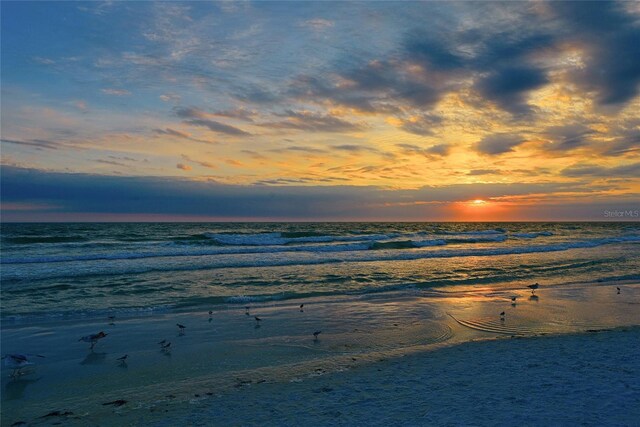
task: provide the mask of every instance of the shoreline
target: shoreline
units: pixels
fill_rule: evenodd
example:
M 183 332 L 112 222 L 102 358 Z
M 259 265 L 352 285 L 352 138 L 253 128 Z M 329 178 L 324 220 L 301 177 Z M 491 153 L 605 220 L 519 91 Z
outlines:
M 250 316 L 240 307 L 224 307 L 209 315 L 202 311 L 164 313 L 153 316 L 116 319 L 114 325 L 108 325 L 105 319 L 77 319 L 37 324 L 3 326 L 3 352 L 45 353 L 47 359 L 39 360 L 32 373 L 11 381 L 3 367 L 3 425 L 21 420 L 36 424 L 54 422 L 54 418 L 37 418 L 53 411 L 74 412 L 63 419 L 66 424 L 117 425 L 123 423 L 143 425 L 162 420 L 165 414 L 187 417 L 194 408 L 208 405 L 216 399 L 231 399 L 238 390 L 268 388 L 310 387 L 320 378 L 350 377 L 361 371 L 373 372 L 366 381 L 376 382 L 375 374 L 378 364 L 399 363 L 414 357 L 427 359 L 448 349 L 483 341 L 488 346 L 497 341 L 522 342 L 510 339 L 543 335 L 560 340 L 590 329 L 613 329 L 593 336 L 615 334 L 626 328 L 637 338 L 640 324 L 640 283 L 626 284 L 622 298 L 615 291 L 616 282 L 597 286 L 579 285 L 539 289 L 535 299 L 525 290 L 518 290 L 518 306 L 510 306 L 511 289 L 488 289 L 481 287 L 453 292 L 419 292 L 355 296 L 327 301 L 305 300 L 304 313 L 298 310 L 299 301 L 252 305 Z M 86 343 L 77 342 L 79 337 L 100 330 L 110 334 L 90 352 Z M 173 343 L 169 354 L 164 354 L 156 343 L 165 338 Z M 128 402 L 117 408 L 102 404 L 121 399 Z M 129 354 L 128 365 L 120 366 L 116 360 L 124 354 Z M 510 345 L 501 357 L 518 351 L 519 345 Z M 176 322 L 187 326 L 185 335 L 178 333 Z M 312 335 L 313 330 L 323 330 L 316 342 Z M 508 313 L 503 322 L 497 315 L 502 309 Z M 255 314 L 264 319 L 259 324 L 252 318 Z M 585 351 L 578 346 L 575 351 L 581 354 Z

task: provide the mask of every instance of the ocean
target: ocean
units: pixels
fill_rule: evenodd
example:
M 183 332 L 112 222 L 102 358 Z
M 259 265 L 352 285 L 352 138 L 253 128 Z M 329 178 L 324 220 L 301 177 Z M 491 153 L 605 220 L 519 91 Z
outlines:
M 525 286 L 534 282 L 557 286 L 582 282 L 605 282 L 640 279 L 640 223 L 613 223 L 103 223 L 1 224 L 1 320 L 5 324 L 39 321 L 49 318 L 102 318 L 109 314 L 124 316 L 142 316 L 158 313 L 205 310 L 218 306 L 352 295 L 426 291 L 459 291 L 478 287 Z

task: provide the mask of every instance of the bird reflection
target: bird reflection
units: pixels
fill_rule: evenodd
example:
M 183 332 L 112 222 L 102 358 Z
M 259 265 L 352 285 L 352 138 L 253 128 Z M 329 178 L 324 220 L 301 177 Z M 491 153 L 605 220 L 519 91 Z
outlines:
M 535 295 L 530 295 L 528 299 L 528 300 L 538 302 L 539 298 L 538 296 L 534 294 Z
M 107 353 L 100 353 L 90 352 L 80 364 L 83 365 L 94 365 L 101 364 L 105 363 L 105 360 Z
M 15 378 L 10 381 L 6 385 L 5 390 L 5 394 L 3 397 L 7 400 L 15 400 L 22 399 L 24 395 L 25 390 L 27 386 L 40 380 L 42 378 L 40 377 L 36 379 L 31 379 Z

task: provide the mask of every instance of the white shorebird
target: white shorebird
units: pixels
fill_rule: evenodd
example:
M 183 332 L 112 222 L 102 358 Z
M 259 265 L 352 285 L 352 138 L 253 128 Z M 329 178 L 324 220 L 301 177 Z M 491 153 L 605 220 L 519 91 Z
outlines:
M 89 342 L 91 343 L 90 349 L 93 350 L 94 347 L 97 342 L 101 339 L 109 335 L 105 333 L 101 331 L 102 332 L 96 333 L 98 334 L 93 334 L 81 337 L 78 341 Z
M 13 369 L 11 377 L 15 377 L 21 374 L 22 369 L 28 366 L 34 365 L 34 363 L 29 360 L 29 357 L 38 357 L 45 358 L 41 355 L 27 354 L 8 354 L 2 357 L 5 361 L 4 364 L 12 369 Z
M 532 294 L 534 294 L 536 289 L 540 288 L 539 287 L 539 283 L 534 283 L 536 284 L 528 285 L 527 287 L 532 290 Z

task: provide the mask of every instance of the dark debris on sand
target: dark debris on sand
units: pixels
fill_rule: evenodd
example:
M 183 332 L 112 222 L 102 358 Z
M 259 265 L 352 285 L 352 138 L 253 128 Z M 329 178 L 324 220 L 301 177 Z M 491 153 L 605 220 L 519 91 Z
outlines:
M 57 411 L 52 411 L 41 417 L 40 418 L 58 417 L 62 417 L 67 416 L 74 415 L 74 413 L 70 411 L 64 411 L 55 410 Z

